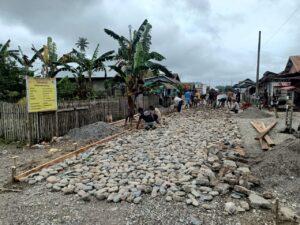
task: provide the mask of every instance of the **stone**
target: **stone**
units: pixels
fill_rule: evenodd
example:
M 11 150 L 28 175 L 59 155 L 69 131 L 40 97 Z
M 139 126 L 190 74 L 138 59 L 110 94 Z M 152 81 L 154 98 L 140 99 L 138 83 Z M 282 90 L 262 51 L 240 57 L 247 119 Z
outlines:
M 201 201 L 212 201 L 213 200 L 213 196 L 209 195 L 204 194 L 206 195 L 201 195 L 200 197 Z
M 213 190 L 211 189 L 213 188 L 203 186 L 202 186 L 198 189 L 202 192 L 204 193 L 208 193 Z
M 230 196 L 235 199 L 240 199 L 241 197 L 242 196 L 236 193 L 231 193 L 231 195 Z
M 207 210 L 210 210 L 214 208 L 214 206 L 210 204 L 202 204 L 202 207 Z
M 135 199 L 134 197 L 133 203 L 138 204 L 141 202 L 142 198 L 140 197 L 136 197 Z
M 250 174 L 250 170 L 249 167 L 241 167 L 237 168 L 237 171 L 242 173 L 243 174 Z
M 195 196 L 196 198 L 200 197 L 200 193 L 195 190 L 196 189 L 191 189 L 191 194 Z
M 202 225 L 203 224 L 200 220 L 193 216 L 191 216 L 190 219 L 191 224 L 194 225 Z
M 219 192 L 221 194 L 225 194 L 229 192 L 229 189 L 230 185 L 226 183 L 219 183 L 215 186 L 215 190 Z
M 110 188 L 109 187 L 108 192 L 112 193 L 113 192 L 117 192 L 119 190 L 118 186 L 114 186 Z
M 218 196 L 219 194 L 219 192 L 217 191 L 210 191 L 209 194 L 213 196 Z
M 192 204 L 192 200 L 190 199 L 186 199 L 186 203 L 187 205 L 191 205 Z
M 171 196 L 167 196 L 166 199 L 167 203 L 168 202 L 172 201 L 172 197 Z
M 270 191 L 267 191 L 263 192 L 263 197 L 267 199 L 271 199 L 275 197 L 274 196 Z
M 61 189 L 61 187 L 56 184 L 55 183 L 52 187 L 52 190 L 55 191 L 60 191 Z
M 49 176 L 46 180 L 47 182 L 53 184 L 58 182 L 59 181 L 57 177 L 55 176 Z
M 197 207 L 198 205 L 199 207 L 199 202 L 194 198 L 190 199 L 192 200 L 192 205 Z
M 245 201 L 240 201 L 239 203 L 241 207 L 247 211 L 250 209 L 249 204 Z
M 250 193 L 250 190 L 244 187 L 239 185 L 235 185 L 234 188 L 235 191 L 241 193 L 245 194 L 247 197 Z
M 196 185 L 205 186 L 209 186 L 210 184 L 209 179 L 204 177 L 202 177 L 198 178 L 200 177 L 196 178 L 195 183 Z
M 63 193 L 66 194 L 70 194 L 74 193 L 75 186 L 71 185 L 67 186 L 69 187 L 64 187 L 62 190 Z
M 230 215 L 232 215 L 236 213 L 237 209 L 234 203 L 232 202 L 228 202 L 226 203 L 225 204 L 225 211 Z
M 51 189 L 53 186 L 53 184 L 49 183 L 47 183 L 46 188 Z
M 35 179 L 38 183 L 39 182 L 43 180 L 44 179 L 46 178 L 40 175 L 38 176 L 36 176 Z
M 121 200 L 121 195 L 119 194 L 115 194 L 113 198 L 113 202 L 116 203 L 120 202 Z
M 38 181 L 35 179 L 29 179 L 28 182 L 30 185 L 34 184 Z
M 174 196 L 172 197 L 174 201 L 179 202 L 183 202 L 185 198 L 181 196 L 176 195 L 172 195 Z
M 271 208 L 271 202 L 258 195 L 254 193 L 251 193 L 248 198 L 250 202 L 251 207 L 256 208 L 272 209 Z
M 299 215 L 295 214 L 297 213 L 295 212 L 291 209 L 287 207 L 280 207 L 279 210 L 279 219 L 282 221 L 294 222 L 296 224 L 298 221 L 300 224 L 300 219 Z
M 223 164 L 225 167 L 236 168 L 237 166 L 235 162 L 231 160 L 225 160 L 224 159 Z

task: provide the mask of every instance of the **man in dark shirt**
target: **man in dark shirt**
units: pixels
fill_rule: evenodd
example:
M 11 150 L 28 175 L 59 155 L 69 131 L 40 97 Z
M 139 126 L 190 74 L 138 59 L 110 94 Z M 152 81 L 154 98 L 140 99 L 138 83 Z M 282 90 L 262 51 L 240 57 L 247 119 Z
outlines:
M 141 120 L 144 120 L 145 124 L 145 129 L 148 130 L 152 128 L 153 129 L 155 129 L 156 128 L 154 124 L 155 121 L 152 115 L 148 110 L 144 111 L 143 108 L 138 108 L 138 111 L 140 115 L 139 118 L 136 129 L 140 128 L 139 127 L 139 123 L 140 125 Z

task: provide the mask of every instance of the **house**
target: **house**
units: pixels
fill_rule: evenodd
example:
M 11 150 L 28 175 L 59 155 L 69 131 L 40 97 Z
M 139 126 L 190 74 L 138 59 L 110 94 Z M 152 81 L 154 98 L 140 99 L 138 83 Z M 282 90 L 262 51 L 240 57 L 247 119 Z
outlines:
M 238 82 L 238 84 L 233 85 L 233 89 L 235 90 L 239 90 L 241 94 L 241 99 L 244 101 L 250 102 L 251 100 L 252 95 L 254 94 L 256 89 L 255 84 L 255 82 L 248 78 L 242 81 Z
M 273 98 L 276 97 L 280 99 L 285 101 L 290 100 L 294 103 L 297 108 L 300 108 L 300 56 L 290 56 L 284 70 L 280 73 L 276 73 L 268 71 L 264 73 L 263 77 L 259 80 L 260 93 L 268 97 L 268 103 L 270 104 Z
M 108 81 L 112 81 L 113 77 L 105 77 L 101 75 L 103 74 L 95 74 L 97 75 L 91 77 L 92 81 L 93 90 L 98 91 L 106 91 L 105 84 Z M 65 71 L 60 73 L 56 76 L 57 83 L 58 82 L 63 79 L 63 78 L 68 77 L 68 78 L 71 82 L 75 82 L 75 78 L 73 74 L 69 72 Z M 89 81 L 89 79 L 87 75 L 84 76 L 86 83 L 90 82 Z
M 149 88 L 149 92 L 153 94 L 156 94 L 160 96 L 160 104 L 166 106 L 170 105 L 171 101 L 171 98 L 175 96 L 179 91 L 178 87 L 181 83 L 178 74 L 176 74 L 172 77 L 164 75 L 155 76 L 147 78 L 144 79 L 144 87 Z

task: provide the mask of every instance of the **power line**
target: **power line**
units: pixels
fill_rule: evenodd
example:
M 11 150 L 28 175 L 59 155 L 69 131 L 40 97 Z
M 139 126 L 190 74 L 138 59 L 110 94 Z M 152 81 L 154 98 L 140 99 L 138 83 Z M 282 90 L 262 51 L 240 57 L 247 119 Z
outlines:
M 285 22 L 280 25 L 279 27 L 274 33 L 264 44 L 265 47 L 276 35 L 277 35 L 284 25 L 286 25 L 292 18 L 300 8 L 300 4 L 290 15 L 285 21 Z

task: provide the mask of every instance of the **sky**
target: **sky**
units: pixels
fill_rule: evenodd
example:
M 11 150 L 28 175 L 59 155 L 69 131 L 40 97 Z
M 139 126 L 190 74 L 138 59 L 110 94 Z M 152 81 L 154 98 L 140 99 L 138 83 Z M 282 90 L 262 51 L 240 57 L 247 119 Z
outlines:
M 0 0 L 0 44 L 11 38 L 13 48 L 20 45 L 26 54 L 32 55 L 31 46 L 41 47 L 50 35 L 56 43 L 60 55 L 70 51 L 79 37 L 86 37 L 90 43 L 88 51 L 90 55 L 99 42 L 101 52 L 118 49 L 118 43 L 106 34 L 102 29 L 107 28 L 128 37 L 128 26 L 131 25 L 136 30 L 144 19 L 148 19 L 152 26 L 152 50 L 159 52 L 167 58 L 162 62 L 169 70 L 180 75 L 182 81 L 189 82 L 202 82 L 212 85 L 230 85 L 247 78 L 255 80 L 258 38 L 258 31 L 262 30 L 262 42 L 260 76 L 266 71 L 281 72 L 284 68 L 290 55 L 300 55 L 300 31 L 299 27 L 300 15 L 300 0 L 295 0 L 50 0 Z

